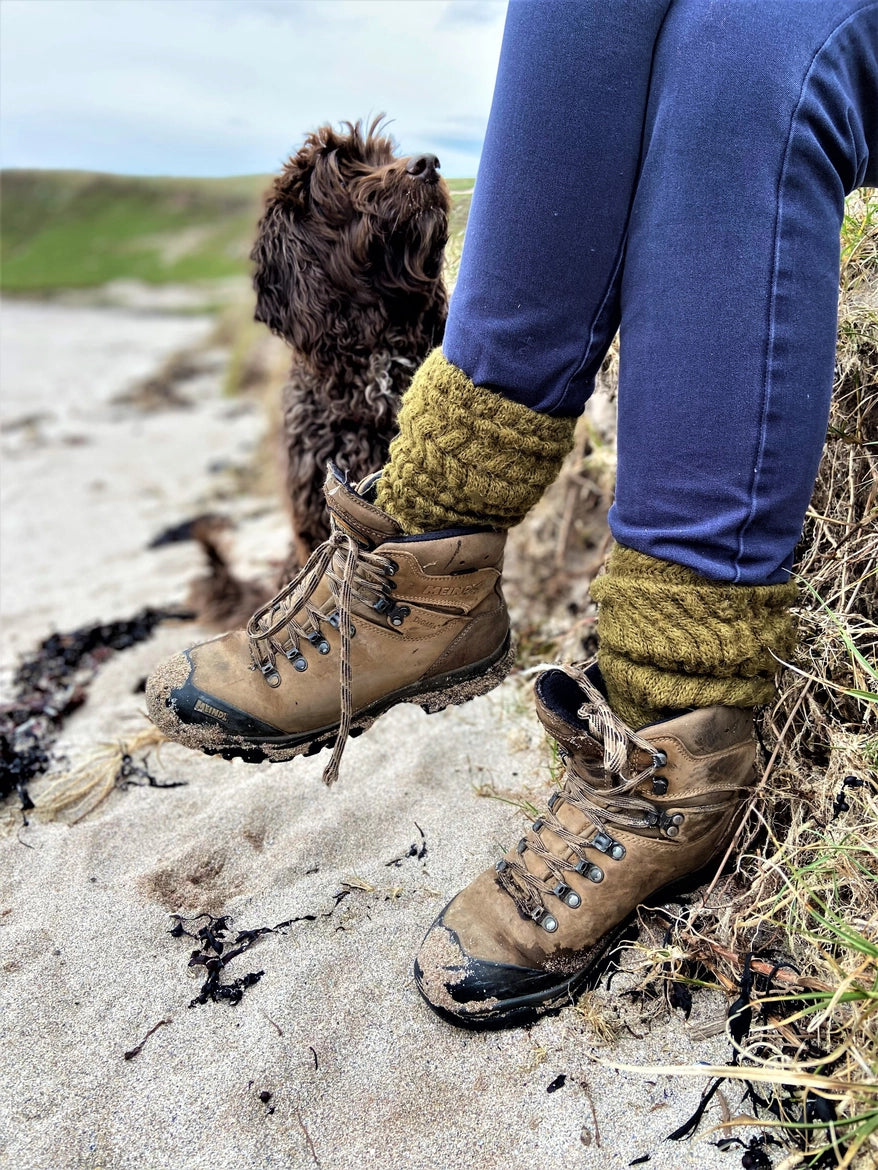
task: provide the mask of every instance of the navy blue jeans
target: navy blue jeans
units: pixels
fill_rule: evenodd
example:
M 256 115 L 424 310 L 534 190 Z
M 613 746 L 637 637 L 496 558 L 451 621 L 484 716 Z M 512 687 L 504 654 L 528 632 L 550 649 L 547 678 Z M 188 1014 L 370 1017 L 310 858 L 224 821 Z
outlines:
M 511 0 L 492 109 L 443 351 L 476 382 L 542 412 L 570 417 L 581 412 L 612 337 L 621 323 L 617 489 L 609 524 L 619 543 L 723 581 L 765 585 L 787 579 L 824 443 L 834 369 L 841 222 L 844 196 L 858 186 L 878 184 L 878 1 L 867 0 Z

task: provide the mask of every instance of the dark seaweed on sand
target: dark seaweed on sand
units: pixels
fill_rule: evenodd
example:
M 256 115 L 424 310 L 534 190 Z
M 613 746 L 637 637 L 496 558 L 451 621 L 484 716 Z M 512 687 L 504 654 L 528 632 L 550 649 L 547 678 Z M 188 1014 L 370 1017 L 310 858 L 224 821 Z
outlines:
M 23 810 L 33 807 L 27 792 L 28 783 L 48 770 L 51 764 L 51 748 L 65 719 L 86 701 L 88 687 L 100 665 L 116 651 L 125 649 L 149 638 L 158 623 L 168 617 L 182 615 L 146 607 L 131 618 L 83 627 L 67 633 L 54 633 L 42 642 L 35 653 L 21 662 L 13 678 L 14 699 L 0 707 L 0 800 L 17 792 Z
M 245 991 L 256 984 L 266 972 L 261 970 L 240 976 L 228 982 L 223 982 L 222 977 L 228 964 L 251 948 L 256 941 L 266 935 L 278 932 L 300 921 L 315 921 L 317 916 L 313 914 L 304 915 L 281 922 L 272 927 L 261 927 L 249 930 L 233 931 L 231 918 L 226 915 L 215 917 L 209 914 L 203 914 L 190 919 L 174 913 L 175 924 L 169 933 L 175 938 L 186 937 L 196 940 L 198 945 L 190 954 L 189 967 L 201 967 L 207 973 L 198 995 L 191 1000 L 188 1006 L 204 1005 L 208 1002 L 226 1002 L 233 1007 L 239 1003 Z M 196 924 L 205 919 L 206 923 L 195 930 Z

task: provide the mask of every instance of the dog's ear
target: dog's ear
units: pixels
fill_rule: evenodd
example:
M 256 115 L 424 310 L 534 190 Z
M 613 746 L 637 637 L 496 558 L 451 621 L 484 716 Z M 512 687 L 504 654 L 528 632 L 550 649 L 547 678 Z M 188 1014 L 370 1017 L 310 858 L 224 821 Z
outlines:
M 334 135 L 331 127 L 326 126 L 308 135 L 300 150 L 288 159 L 266 196 L 263 214 L 258 225 L 256 238 L 250 257 L 254 263 L 253 282 L 257 297 L 255 318 L 295 346 L 299 343 L 294 337 L 293 309 L 300 277 L 297 241 L 297 227 L 308 215 L 310 204 L 310 185 L 317 159 L 333 144 Z
M 255 319 L 267 325 L 271 331 L 291 341 L 292 322 L 291 317 L 299 273 L 295 257 L 295 249 L 290 247 L 295 209 L 286 201 L 270 197 L 258 226 L 256 239 L 250 257 L 254 264 L 253 283 L 256 294 Z
M 256 293 L 255 319 L 263 323 L 303 355 L 312 356 L 328 344 L 328 322 L 332 319 L 331 286 L 308 241 L 309 227 L 308 216 L 299 215 L 288 199 L 270 198 L 259 224 L 251 258 L 254 262 L 253 282 Z

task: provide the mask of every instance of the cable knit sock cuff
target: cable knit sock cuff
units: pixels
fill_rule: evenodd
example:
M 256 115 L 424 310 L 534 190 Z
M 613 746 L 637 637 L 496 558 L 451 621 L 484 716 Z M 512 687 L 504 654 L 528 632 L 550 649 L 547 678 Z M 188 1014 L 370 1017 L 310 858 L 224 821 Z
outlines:
M 550 417 L 507 399 L 497 392 L 477 386 L 436 348 L 424 361 L 403 397 L 399 414 L 399 433 L 390 446 L 389 458 L 377 487 L 376 503 L 412 535 L 457 526 L 474 526 L 506 529 L 520 522 L 559 473 L 562 461 L 572 447 L 575 419 Z
M 747 708 L 772 701 L 775 691 L 774 679 L 779 667 L 775 656 L 787 660 L 796 643 L 796 619 L 790 611 L 797 597 L 795 584 L 747 586 L 713 582 L 686 568 L 616 545 L 609 560 L 607 573 L 593 582 L 590 593 L 599 604 L 599 662 L 613 710 L 635 729 L 666 716 L 668 711 L 719 705 Z

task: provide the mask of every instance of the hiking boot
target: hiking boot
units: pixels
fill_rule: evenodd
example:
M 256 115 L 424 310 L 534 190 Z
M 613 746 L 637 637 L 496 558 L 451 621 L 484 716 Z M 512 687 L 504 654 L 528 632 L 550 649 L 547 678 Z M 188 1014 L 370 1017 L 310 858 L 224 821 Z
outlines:
M 651 895 L 666 896 L 688 874 L 694 887 L 708 864 L 718 865 L 740 822 L 742 805 L 757 784 L 752 711 L 717 706 L 689 711 L 635 733 L 613 714 L 602 691 L 602 681 L 596 665 L 585 671 L 576 666 L 546 671 L 536 682 L 537 713 L 549 733 L 557 740 L 567 767 L 563 785 L 515 848 L 452 900 L 428 930 L 414 966 L 418 989 L 431 1007 L 447 1021 L 470 1028 L 497 1028 L 529 1023 L 543 1013 L 557 1010 L 599 979 L 609 954 L 629 928 L 636 907 Z
M 324 489 L 331 519 L 331 534 L 290 584 L 253 615 L 247 627 L 195 647 L 157 668 L 146 686 L 150 717 L 165 735 L 195 749 L 254 762 L 284 760 L 336 744 L 323 779 L 335 780 L 346 737 L 360 733 L 397 702 L 415 702 L 431 713 L 486 692 L 501 682 L 513 664 L 508 614 L 499 584 L 506 533 L 466 528 L 406 537 L 397 523 L 370 501 L 378 475 L 354 488 L 331 466 Z

